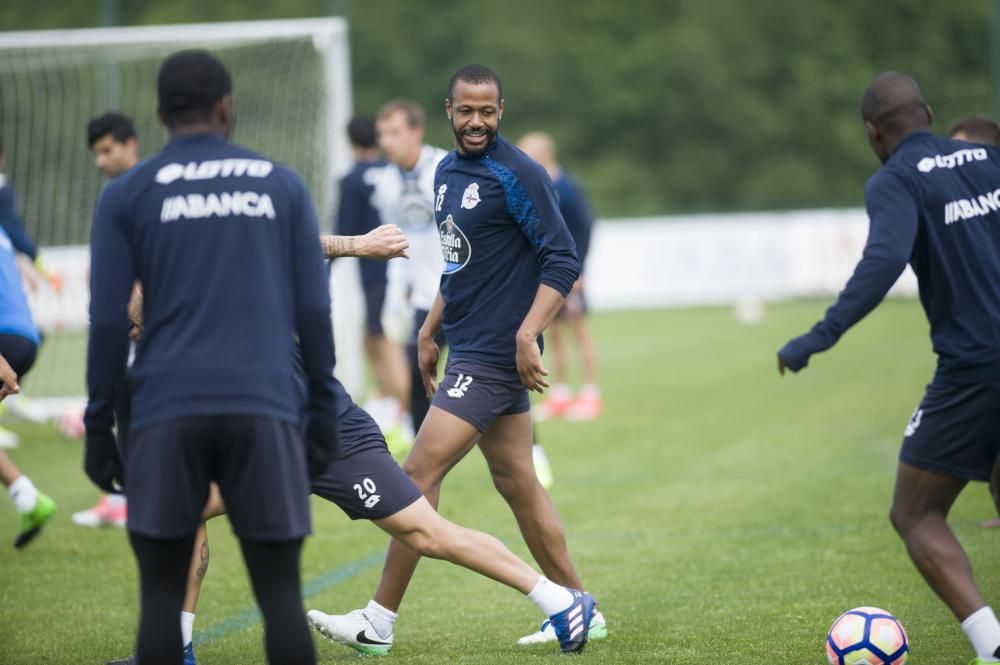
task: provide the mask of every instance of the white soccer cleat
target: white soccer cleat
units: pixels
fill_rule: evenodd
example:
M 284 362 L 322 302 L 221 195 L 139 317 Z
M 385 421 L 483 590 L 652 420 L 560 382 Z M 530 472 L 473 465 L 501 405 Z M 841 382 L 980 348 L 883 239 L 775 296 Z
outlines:
M 393 638 L 391 633 L 383 639 L 361 609 L 352 611 L 345 615 L 329 615 L 317 610 L 308 610 L 307 615 L 308 622 L 322 635 L 328 639 L 356 650 L 361 654 L 379 656 L 387 656 L 392 648 Z
M 122 498 L 111 499 L 106 495 L 101 495 L 97 503 L 91 508 L 72 514 L 72 521 L 79 526 L 98 528 L 110 526 L 122 528 L 126 526 L 127 518 L 127 505 Z
M 537 631 L 529 635 L 524 636 L 516 642 L 520 645 L 528 645 L 539 644 L 558 641 L 558 637 L 554 628 L 550 620 L 546 619 Z M 601 640 L 607 637 L 607 627 L 604 616 L 600 611 L 595 609 L 591 620 L 591 624 L 588 633 L 588 640 Z

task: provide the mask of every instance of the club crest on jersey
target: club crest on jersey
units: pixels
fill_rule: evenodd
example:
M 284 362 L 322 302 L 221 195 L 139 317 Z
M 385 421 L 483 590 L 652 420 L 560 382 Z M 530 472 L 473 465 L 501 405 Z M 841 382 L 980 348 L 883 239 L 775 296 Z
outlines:
M 481 199 L 479 193 L 479 184 L 473 181 L 466 189 L 462 197 L 461 208 L 468 209 L 472 209 L 477 206 Z
M 452 274 L 458 272 L 467 265 L 471 257 L 471 247 L 466 236 L 454 221 L 452 215 L 448 215 L 444 222 L 439 225 L 439 232 L 444 262 L 443 274 Z
M 441 211 L 445 194 L 447 190 L 447 184 L 442 184 L 438 190 L 435 206 L 435 211 Z

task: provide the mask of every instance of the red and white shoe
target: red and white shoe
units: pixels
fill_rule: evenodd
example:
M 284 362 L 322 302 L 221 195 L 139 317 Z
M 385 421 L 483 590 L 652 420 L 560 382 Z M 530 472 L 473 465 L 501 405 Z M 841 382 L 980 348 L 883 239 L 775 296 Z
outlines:
M 111 497 L 107 495 L 101 495 L 97 503 L 92 508 L 72 514 L 72 521 L 77 525 L 95 528 L 108 526 L 125 527 L 127 519 L 127 506 L 124 496 Z
M 603 411 L 603 401 L 599 389 L 595 386 L 583 386 L 576 400 L 565 410 L 565 417 L 571 421 L 592 421 L 598 419 L 601 415 Z
M 548 396 L 535 408 L 535 419 L 539 422 L 554 418 L 564 417 L 569 409 L 573 404 L 572 392 L 568 385 L 562 384 L 555 384 L 549 392 Z

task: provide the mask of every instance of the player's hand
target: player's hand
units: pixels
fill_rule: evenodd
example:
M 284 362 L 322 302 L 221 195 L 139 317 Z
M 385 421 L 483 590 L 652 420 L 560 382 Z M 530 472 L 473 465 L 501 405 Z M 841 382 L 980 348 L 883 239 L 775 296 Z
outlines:
M 109 432 L 100 433 L 88 431 L 85 438 L 84 470 L 93 483 L 106 492 L 111 493 L 119 493 L 124 485 L 123 465 L 114 436 Z
M 786 361 L 779 355 L 777 355 L 777 363 L 778 371 L 780 375 L 784 376 L 786 368 L 788 368 Z
M 541 393 L 550 386 L 543 378 L 549 375 L 542 362 L 541 354 L 536 338 L 518 335 L 516 359 L 517 369 L 523 385 L 530 390 Z
M 339 442 L 339 437 L 335 423 L 329 420 L 317 418 L 310 418 L 306 428 L 306 451 L 307 465 L 310 479 L 315 479 L 321 475 L 337 457 Z
M 421 332 L 418 336 L 418 365 L 423 385 L 426 393 L 429 398 L 433 397 L 437 390 L 437 371 L 440 353 L 440 348 L 431 336 L 425 335 Z
M 19 392 L 19 386 L 17 380 L 17 375 L 6 360 L 0 355 L 0 402 L 9 395 L 16 394 Z
M 391 224 L 380 226 L 360 237 L 357 244 L 356 252 L 358 256 L 362 257 L 386 260 L 398 257 L 409 258 L 407 251 L 409 247 L 409 242 L 400 227 Z

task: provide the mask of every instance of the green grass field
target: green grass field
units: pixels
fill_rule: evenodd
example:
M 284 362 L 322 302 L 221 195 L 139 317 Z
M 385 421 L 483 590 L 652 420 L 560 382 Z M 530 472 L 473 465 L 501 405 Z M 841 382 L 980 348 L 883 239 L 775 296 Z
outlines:
M 934 369 L 925 320 L 916 302 L 888 302 L 800 375 L 778 378 L 773 354 L 786 339 L 807 329 L 822 314 L 824 303 L 804 302 L 771 307 L 762 326 L 738 327 L 727 309 L 680 310 L 599 315 L 592 319 L 601 349 L 606 415 L 595 424 L 546 423 L 538 427 L 557 475 L 552 493 L 567 526 L 570 548 L 587 587 L 598 597 L 609 623 L 610 639 L 589 645 L 579 662 L 698 664 L 708 663 L 821 665 L 825 632 L 838 613 L 859 605 L 876 605 L 896 613 L 910 634 L 913 664 L 928 665 L 965 664 L 973 655 L 957 622 L 924 584 L 887 521 L 897 451 L 905 424 Z M 44 427 L 20 427 L 24 442 L 10 455 L 61 507 L 56 521 L 24 552 L 0 546 L 0 664 L 97 663 L 132 652 L 138 598 L 134 562 L 122 531 L 94 531 L 73 526 L 69 514 L 90 505 L 97 495 L 80 470 L 81 446 Z M 423 561 L 401 611 L 392 663 L 543 663 L 557 659 L 555 647 L 520 648 L 513 643 L 541 620 L 536 608 L 517 593 L 440 561 Z M 386 538 L 369 524 L 349 522 L 336 507 L 315 501 L 314 534 L 305 548 L 303 568 L 307 606 L 340 613 L 366 604 L 378 578 Z M 237 547 L 225 522 L 210 523 L 211 563 L 195 628 L 198 661 L 211 665 L 262 663 L 262 633 Z M 482 458 L 474 453 L 449 476 L 440 508 L 449 519 L 499 535 L 522 557 L 528 557 L 509 511 L 491 486 Z M 984 485 L 973 485 L 961 496 L 951 520 L 971 557 L 986 597 L 1000 598 L 1000 531 L 979 530 L 976 523 L 995 514 Z M 353 651 L 318 640 L 320 663 L 354 662 Z M 0 500 L 0 528 L 13 540 L 16 518 L 11 501 Z

